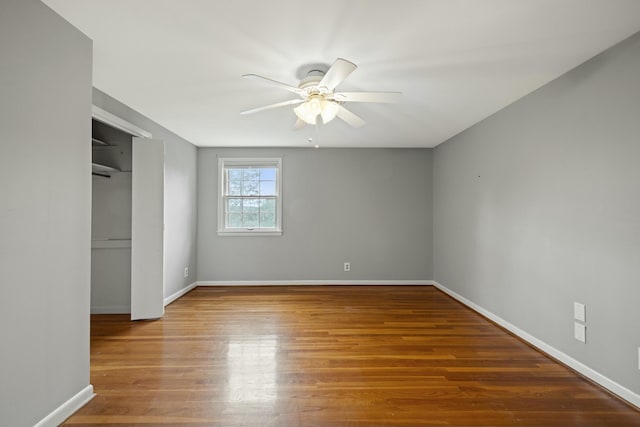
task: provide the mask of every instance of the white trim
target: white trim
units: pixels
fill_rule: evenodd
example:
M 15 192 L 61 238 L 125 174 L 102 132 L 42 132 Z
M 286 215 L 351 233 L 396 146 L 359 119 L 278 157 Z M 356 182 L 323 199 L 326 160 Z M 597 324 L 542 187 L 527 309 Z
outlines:
M 152 134 L 149 132 L 117 116 L 95 105 L 92 105 L 92 118 L 96 120 L 135 136 L 148 138 L 152 138 Z
M 107 305 L 103 306 L 91 306 L 90 310 L 91 314 L 129 314 L 131 311 L 130 306 L 120 305 Z
M 90 384 L 65 402 L 36 424 L 34 427 L 54 427 L 61 424 L 78 410 L 96 396 L 93 392 L 93 386 Z
M 181 289 L 169 296 L 164 298 L 164 305 L 165 307 L 193 289 L 198 285 L 198 282 L 194 282 L 189 285 Z
M 219 231 L 216 233 L 220 236 L 240 237 L 239 236 L 245 237 L 268 236 L 281 236 L 283 231 L 272 231 L 262 230 L 264 231 L 256 230 L 248 230 L 244 231 L 235 229 L 237 231 Z
M 438 289 L 512 333 L 541 351 L 547 354 L 603 387 L 634 406 L 640 408 L 640 395 L 630 390 L 596 371 L 561 351 L 524 331 L 507 321 L 433 280 L 433 285 Z
M 422 286 L 435 284 L 432 280 L 290 280 L 268 281 L 198 281 L 196 286 L 258 286 L 299 285 L 413 285 Z

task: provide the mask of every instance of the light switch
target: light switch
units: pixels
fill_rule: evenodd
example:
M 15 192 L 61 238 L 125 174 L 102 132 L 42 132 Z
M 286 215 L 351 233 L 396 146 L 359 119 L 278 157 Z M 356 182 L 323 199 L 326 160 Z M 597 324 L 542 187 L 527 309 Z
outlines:
M 583 324 L 576 322 L 574 324 L 574 335 L 575 339 L 584 343 L 586 343 L 586 326 Z
M 586 320 L 586 309 L 585 305 L 577 302 L 574 302 L 574 319 L 583 322 L 587 321 Z

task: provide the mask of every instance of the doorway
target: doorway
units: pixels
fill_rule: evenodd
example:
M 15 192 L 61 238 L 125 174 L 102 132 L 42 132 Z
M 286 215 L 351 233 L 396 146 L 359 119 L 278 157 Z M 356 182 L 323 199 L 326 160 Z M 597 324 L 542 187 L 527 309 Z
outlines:
M 160 318 L 164 311 L 163 295 L 164 291 L 164 208 L 163 204 L 164 188 L 164 141 L 151 139 L 151 133 L 94 105 L 92 121 L 92 234 L 91 257 L 91 314 L 130 314 L 132 320 Z

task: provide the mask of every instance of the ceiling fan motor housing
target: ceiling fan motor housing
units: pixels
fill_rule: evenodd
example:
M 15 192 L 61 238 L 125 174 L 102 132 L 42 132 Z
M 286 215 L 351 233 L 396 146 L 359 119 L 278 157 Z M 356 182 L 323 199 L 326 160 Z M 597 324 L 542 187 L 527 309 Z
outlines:
M 313 86 L 317 86 L 325 75 L 325 72 L 321 70 L 314 70 L 309 70 L 306 77 L 301 80 L 298 86 L 301 89 L 305 89 Z

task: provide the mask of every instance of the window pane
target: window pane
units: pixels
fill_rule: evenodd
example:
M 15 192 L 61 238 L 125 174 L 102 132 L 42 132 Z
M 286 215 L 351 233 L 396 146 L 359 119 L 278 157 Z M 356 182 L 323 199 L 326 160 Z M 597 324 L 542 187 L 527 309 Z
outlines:
M 258 213 L 259 206 L 260 200 L 258 199 L 245 199 L 243 205 L 243 211 L 245 214 L 249 214 Z
M 242 199 L 229 198 L 227 202 L 227 212 L 236 212 L 241 213 L 242 211 Z
M 242 195 L 242 181 L 240 180 L 231 180 L 233 181 L 229 181 L 228 185 L 227 194 L 230 195 L 239 196 L 237 195 Z
M 243 169 L 238 169 L 228 168 L 228 178 L 231 182 L 231 180 L 236 180 L 241 181 L 243 178 Z
M 260 168 L 260 180 L 263 181 L 275 181 L 276 177 L 276 168 Z
M 256 213 L 245 213 L 243 219 L 243 227 L 248 228 L 257 228 L 259 225 L 258 218 L 258 214 Z
M 273 196 L 276 195 L 276 190 L 275 181 L 260 181 L 260 195 L 265 196 L 265 195 L 269 196 Z
M 275 213 L 276 200 L 274 199 L 261 199 L 260 202 L 260 212 L 263 213 Z
M 276 224 L 275 216 L 275 212 L 267 213 L 261 212 L 260 215 L 260 227 L 263 228 L 275 228 Z
M 243 170 L 243 179 L 246 181 L 256 180 L 255 181 L 259 180 L 260 174 L 260 170 L 256 168 L 246 168 L 244 169 Z
M 244 196 L 255 196 L 259 195 L 259 181 L 255 180 L 256 181 L 247 181 L 246 179 L 243 183 L 242 194 Z
M 242 228 L 242 213 L 229 213 L 228 216 L 228 222 L 227 226 L 231 228 Z

